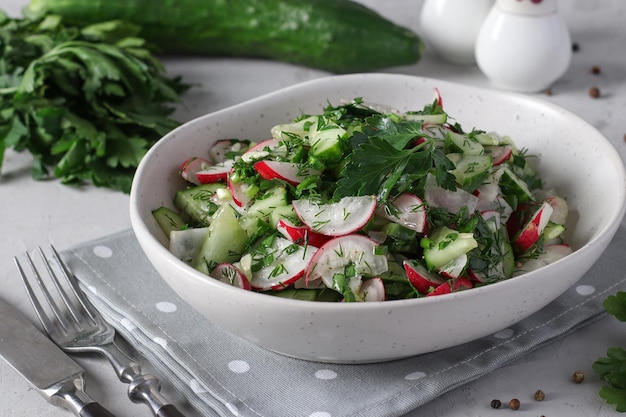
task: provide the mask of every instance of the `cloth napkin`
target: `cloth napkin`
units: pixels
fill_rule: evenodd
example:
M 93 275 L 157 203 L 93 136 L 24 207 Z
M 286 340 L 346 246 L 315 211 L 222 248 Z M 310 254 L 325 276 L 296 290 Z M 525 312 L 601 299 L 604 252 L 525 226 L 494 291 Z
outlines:
M 400 416 L 452 389 L 462 385 L 598 319 L 605 314 L 602 304 L 607 296 L 626 289 L 625 263 L 626 227 L 623 223 L 610 246 L 600 259 L 580 281 L 547 307 L 519 323 L 496 333 L 463 345 L 406 359 L 377 364 L 347 365 L 326 364 L 289 358 L 263 349 L 217 327 L 190 307 L 171 290 L 149 263 L 131 230 L 125 231 L 79 245 L 61 253 L 94 304 L 138 352 L 145 356 L 160 374 L 171 382 L 203 416 L 278 417 L 333 417 L 356 416 L 389 417 Z

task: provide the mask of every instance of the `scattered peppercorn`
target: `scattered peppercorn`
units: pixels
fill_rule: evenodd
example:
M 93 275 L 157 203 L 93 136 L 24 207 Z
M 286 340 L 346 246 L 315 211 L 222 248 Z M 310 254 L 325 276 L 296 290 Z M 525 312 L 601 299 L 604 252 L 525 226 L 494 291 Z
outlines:
M 573 52 L 578 52 L 580 48 L 578 43 L 574 43 L 573 42 L 572 47 Z
M 599 88 L 594 86 L 589 89 L 589 96 L 593 98 L 599 98 L 600 96 L 600 92 Z
M 598 66 L 593 66 L 591 69 L 591 73 L 595 75 L 599 75 L 601 72 L 601 68 Z
M 516 398 L 514 398 L 510 400 L 509 404 L 509 408 L 513 410 L 518 410 L 520 407 L 520 401 Z
M 552 90 L 548 88 L 548 89 L 545 90 L 545 95 L 550 96 L 552 95 Z
M 626 142 L 626 134 L 624 134 L 624 142 Z
M 497 399 L 493 399 L 490 404 L 492 408 L 497 409 L 499 409 L 501 406 L 502 405 L 501 401 Z
M 575 371 L 572 377 L 574 382 L 576 383 L 580 383 L 583 382 L 584 378 L 584 373 L 581 371 Z
M 545 398 L 545 393 L 540 389 L 536 391 L 534 395 L 534 399 L 537 401 L 543 401 Z

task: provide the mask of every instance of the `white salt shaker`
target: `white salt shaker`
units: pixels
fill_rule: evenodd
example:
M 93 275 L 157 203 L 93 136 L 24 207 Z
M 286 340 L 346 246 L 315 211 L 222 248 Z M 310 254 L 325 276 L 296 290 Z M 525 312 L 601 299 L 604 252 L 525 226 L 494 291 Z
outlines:
M 484 20 L 494 4 L 494 0 L 425 0 L 422 7 L 419 22 L 422 37 L 428 46 L 443 59 L 454 64 L 469 65 L 475 64 L 475 41 Z
M 509 90 L 528 93 L 541 91 L 547 89 L 567 71 L 571 60 L 572 48 L 569 32 L 564 20 L 558 12 L 556 0 L 497 0 L 480 29 L 476 42 L 476 62 L 481 71 L 498 87 Z

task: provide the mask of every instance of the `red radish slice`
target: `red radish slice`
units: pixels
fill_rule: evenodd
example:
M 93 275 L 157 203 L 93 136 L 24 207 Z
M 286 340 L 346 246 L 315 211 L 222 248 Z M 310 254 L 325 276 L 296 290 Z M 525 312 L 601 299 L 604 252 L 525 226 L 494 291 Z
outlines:
M 550 216 L 550 220 L 554 223 L 563 225 L 566 221 L 568 212 L 568 205 L 565 199 L 557 196 L 548 197 L 545 201 L 548 202 L 553 209 L 552 215 Z
M 267 248 L 268 252 L 264 252 L 258 256 L 265 257 L 271 256 L 273 261 L 259 270 L 253 272 L 250 282 L 253 288 L 260 291 L 271 290 L 281 290 L 294 283 L 300 278 L 304 276 L 305 270 L 316 252 L 318 248 L 311 246 L 301 246 L 284 238 L 276 237 L 271 248 Z
M 543 249 L 543 253 L 539 254 L 537 257 L 529 259 L 522 263 L 515 271 L 514 275 L 518 275 L 532 271 L 533 271 L 557 261 L 569 255 L 573 252 L 572 248 L 566 244 L 557 244 L 553 245 L 546 245 Z
M 252 199 L 246 195 L 246 191 L 249 187 L 249 185 L 243 182 L 235 183 L 232 182 L 231 176 L 232 170 L 227 177 L 227 184 L 232 197 L 235 204 L 240 207 L 247 207 L 250 203 Z
M 485 146 L 486 151 L 491 154 L 492 158 L 492 164 L 495 166 L 499 165 L 509 160 L 512 155 L 513 148 L 512 145 L 499 145 L 495 146 Z
M 427 214 L 425 204 L 416 194 L 404 193 L 394 200 L 391 204 L 392 213 L 389 213 L 386 207 L 379 207 L 378 214 L 392 221 L 419 233 L 425 233 L 427 228 Z
M 376 253 L 377 244 L 366 236 L 353 234 L 334 238 L 319 248 L 311 259 L 306 269 L 306 278 L 307 282 L 322 279 L 325 285 L 330 288 L 337 289 L 334 280 L 334 274 L 343 274 L 346 267 L 352 265 L 355 267 L 355 273 L 359 276 L 376 276 L 386 272 L 388 268 L 387 257 Z
M 429 296 L 435 296 L 444 294 L 448 294 L 454 292 L 463 290 L 473 288 L 473 283 L 468 279 L 464 277 L 461 277 L 456 279 L 447 281 L 436 288 L 431 292 L 426 295 Z
M 197 178 L 196 173 L 203 170 L 212 165 L 211 162 L 206 159 L 197 157 L 192 157 L 183 162 L 180 168 L 180 173 L 182 177 L 187 181 L 196 185 L 199 185 L 200 183 Z
M 214 165 L 211 165 L 200 171 L 196 172 L 196 178 L 200 184 L 205 184 L 218 182 L 227 180 L 228 175 L 231 170 L 235 160 L 226 160 L 228 161 L 221 162 Z
M 424 264 L 415 260 L 406 260 L 402 263 L 408 279 L 411 284 L 420 294 L 425 295 L 433 288 L 436 288 L 445 282 L 445 279 L 434 273 L 429 272 Z
M 509 234 L 513 237 L 512 242 L 514 250 L 518 253 L 525 253 L 530 247 L 536 243 L 548 222 L 553 211 L 552 206 L 547 202 L 543 202 L 532 214 L 529 220 L 525 223 L 521 229 L 515 231 L 515 224 L 517 221 L 508 222 Z M 522 212 L 526 210 L 521 207 Z M 526 219 L 521 218 L 522 222 Z
M 305 226 L 296 226 L 291 222 L 284 219 L 279 219 L 277 226 L 277 230 L 285 237 L 293 242 L 303 245 L 311 245 L 317 247 L 319 247 L 331 239 L 331 237 L 318 233 Z
M 448 279 L 452 279 L 460 277 L 464 270 L 467 264 L 468 260 L 467 254 L 462 254 L 445 265 L 439 269 L 439 273 L 444 277 Z
M 438 88 L 434 88 L 433 96 L 433 100 L 437 102 L 437 104 L 441 107 L 443 107 L 443 101 L 442 97 Z
M 242 271 L 232 264 L 228 263 L 218 264 L 211 272 L 210 275 L 216 279 L 220 281 L 242 289 L 249 290 L 253 289 L 250 282 Z
M 255 163 L 254 167 L 261 177 L 267 180 L 277 179 L 285 181 L 294 186 L 296 186 L 309 176 L 315 175 L 319 175 L 321 171 L 308 168 L 303 168 L 301 165 L 294 163 L 282 161 L 277 161 L 263 160 Z
M 360 291 L 363 301 L 368 302 L 385 301 L 386 297 L 385 287 L 383 281 L 380 277 L 374 277 L 363 282 L 361 286 L 361 291 Z
M 344 197 L 339 202 L 327 204 L 318 204 L 309 200 L 294 200 L 292 203 L 296 213 L 303 223 L 311 229 L 319 233 L 330 236 L 341 236 L 356 232 L 366 225 L 373 215 L 376 207 L 376 198 L 373 196 L 361 196 L 357 197 Z

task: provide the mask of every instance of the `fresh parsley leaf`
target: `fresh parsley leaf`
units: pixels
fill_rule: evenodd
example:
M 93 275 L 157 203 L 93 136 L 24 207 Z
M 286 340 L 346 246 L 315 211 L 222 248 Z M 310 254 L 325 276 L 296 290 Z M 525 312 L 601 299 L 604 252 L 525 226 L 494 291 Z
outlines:
M 619 347 L 612 347 L 607 350 L 607 356 L 597 359 L 592 366 L 593 371 L 607 384 L 600 389 L 599 394 L 607 403 L 615 405 L 618 412 L 626 412 L 626 349 Z M 626 292 L 620 291 L 613 295 L 607 297 L 603 304 L 606 311 L 622 322 L 626 322 Z
M 176 78 L 168 78 L 161 63 L 153 56 L 143 40 L 136 37 L 139 27 L 117 21 L 101 23 L 82 28 L 64 25 L 59 16 L 49 16 L 39 19 L 12 19 L 0 12 L 0 169 L 2 165 L 5 150 L 28 151 L 33 155 L 33 177 L 37 179 L 57 177 L 65 184 L 91 183 L 97 186 L 113 188 L 129 193 L 135 169 L 149 148 L 160 138 L 180 123 L 170 118 L 180 94 L 189 87 Z
M 626 292 L 622 291 L 618 291 L 615 295 L 611 295 L 604 301 L 603 306 L 608 313 L 616 317 L 619 321 L 626 322 Z

